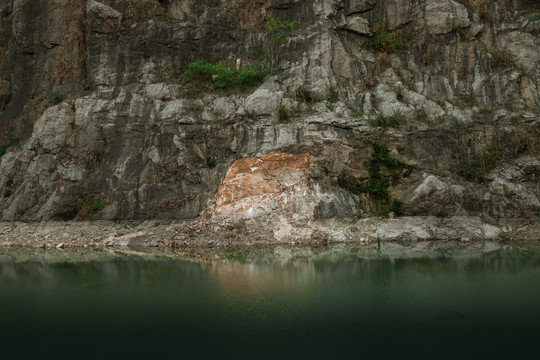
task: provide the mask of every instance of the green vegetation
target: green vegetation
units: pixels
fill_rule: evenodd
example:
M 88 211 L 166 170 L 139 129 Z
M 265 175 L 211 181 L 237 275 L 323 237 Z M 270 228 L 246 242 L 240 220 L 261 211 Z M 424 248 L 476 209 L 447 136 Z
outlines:
M 280 123 L 284 123 L 290 121 L 291 117 L 288 107 L 284 105 L 280 105 L 278 111 L 279 121 Z
M 534 22 L 540 20 L 540 14 L 535 14 L 531 16 L 528 19 L 529 22 Z
M 206 160 L 206 164 L 208 168 L 214 168 L 216 165 L 216 161 L 215 159 L 211 157 L 207 157 Z
M 314 98 L 310 90 L 302 85 L 301 85 L 297 87 L 296 92 L 296 97 L 297 101 L 305 103 L 308 105 L 312 105 L 314 101 Z
M 100 195 L 94 194 L 89 194 L 84 191 L 80 189 L 77 193 L 76 204 L 77 202 L 77 216 L 80 218 L 91 218 L 95 214 L 104 208 L 106 204 L 106 199 Z
M 382 128 L 397 126 L 406 124 L 408 121 L 407 117 L 399 110 L 397 110 L 390 116 L 386 116 L 381 112 L 378 113 L 375 118 L 369 120 L 368 122 L 370 126 L 377 127 L 384 127 Z
M 358 117 L 362 117 L 364 114 L 362 112 L 355 108 L 353 103 L 349 101 L 344 105 L 346 105 L 349 110 L 350 110 L 353 116 Z
M 86 160 L 86 168 L 92 172 L 98 170 L 101 165 L 103 161 L 103 149 L 99 148 L 94 148 L 96 149 L 92 149 L 90 154 L 89 155 Z
M 65 95 L 57 91 L 52 91 L 54 92 L 49 92 L 45 94 L 43 98 L 49 102 L 53 105 L 56 105 L 60 103 L 65 99 Z
M 391 201 L 391 199 L 389 187 L 403 177 L 410 175 L 413 168 L 400 160 L 390 156 L 390 150 L 384 146 L 377 140 L 372 143 L 372 153 L 370 158 L 368 172 L 370 177 L 365 181 L 360 183 L 351 177 L 341 176 L 338 179 L 338 185 L 356 194 L 368 194 L 374 201 L 372 208 L 374 209 L 376 214 L 381 215 L 385 215 L 392 210 L 397 217 L 405 214 L 405 210 L 401 201 L 395 199 Z
M 505 137 L 501 140 L 495 140 L 488 145 L 482 153 L 478 154 L 474 160 L 467 165 L 457 170 L 458 174 L 469 180 L 481 183 L 485 181 L 485 176 L 502 162 L 517 158 L 520 155 L 533 150 L 539 150 L 540 140 L 540 125 L 536 125 L 529 129 L 522 129 L 514 132 Z
M 290 21 L 284 21 L 277 17 L 271 17 L 266 20 L 265 27 L 265 31 L 270 37 L 265 47 L 266 55 L 266 68 L 271 72 L 275 71 L 278 67 L 281 55 L 282 47 L 287 37 L 294 29 L 294 23 Z
M 390 207 L 390 211 L 391 211 L 397 216 L 401 216 L 405 215 L 405 212 L 402 201 L 395 199 L 394 199 L 391 204 Z
M 201 104 L 197 103 L 192 103 L 191 107 L 192 111 L 197 112 L 201 112 L 203 108 Z
M 211 64 L 203 60 L 198 60 L 188 65 L 188 69 L 182 76 L 189 81 L 183 88 L 183 91 L 187 93 L 199 92 L 205 90 L 220 90 L 232 88 L 243 89 L 260 84 L 269 73 L 263 69 L 259 63 L 250 63 L 243 66 L 238 70 L 231 64 L 224 62 L 219 62 L 215 64 Z
M 456 24 L 452 26 L 451 33 L 458 36 L 459 37 L 463 37 L 464 35 L 464 29 L 463 31 L 464 25 L 462 24 Z
M 382 174 L 381 169 L 382 165 L 389 169 L 392 169 L 398 167 L 403 167 L 405 164 L 400 160 L 394 158 L 389 155 L 389 149 L 386 147 L 381 145 L 379 141 L 375 141 L 373 144 L 373 151 L 370 158 L 370 166 L 368 170 L 370 176 L 365 192 L 366 192 L 382 199 L 389 199 L 389 192 L 388 188 L 391 183 L 391 178 Z M 397 181 L 400 177 L 399 175 L 396 179 Z M 391 177 L 395 179 L 395 176 Z
M 19 140 L 18 138 L 14 136 L 10 136 L 7 140 L 1 143 L 0 144 L 0 158 L 6 153 L 8 148 L 15 145 L 19 144 Z
M 399 44 L 398 39 L 391 33 L 387 29 L 386 24 L 386 20 L 382 18 L 375 18 L 373 21 L 373 26 L 374 38 L 373 45 L 376 50 L 381 52 L 385 52 L 391 50 L 396 49 Z
M 202 91 L 234 89 L 244 89 L 261 84 L 267 75 L 275 71 L 278 67 L 283 44 L 286 38 L 294 29 L 292 21 L 283 21 L 277 17 L 271 17 L 266 20 L 265 26 L 265 30 L 269 37 L 265 47 L 266 54 L 266 58 L 258 61 L 247 63 L 240 67 L 236 64 L 229 61 L 220 61 L 214 64 L 210 63 L 203 59 L 197 60 L 188 65 L 187 69 L 182 76 L 186 82 L 182 89 L 185 94 L 198 93 Z M 143 57 L 148 58 L 151 54 L 144 52 Z M 257 51 L 251 50 L 249 54 L 258 54 Z
M 335 107 L 333 104 L 327 103 L 329 104 L 326 104 L 327 109 L 331 111 L 334 111 Z

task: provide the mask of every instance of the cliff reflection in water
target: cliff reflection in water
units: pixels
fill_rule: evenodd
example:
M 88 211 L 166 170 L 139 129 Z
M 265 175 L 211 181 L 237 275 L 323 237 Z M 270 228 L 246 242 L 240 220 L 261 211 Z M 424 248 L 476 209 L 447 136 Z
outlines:
M 467 350 L 471 356 L 494 357 L 528 355 L 534 340 L 540 312 L 537 305 L 540 300 L 540 253 L 538 245 L 493 243 L 441 243 L 384 244 L 379 251 L 373 244 L 312 249 L 272 249 L 211 251 L 206 250 L 190 254 L 189 261 L 171 257 L 171 252 L 136 256 L 112 254 L 55 252 L 38 254 L 4 253 L 0 256 L 0 310 L 1 314 L 0 345 L 6 358 L 34 358 L 45 353 L 55 358 L 65 358 L 68 352 L 98 344 L 77 358 L 154 357 L 157 348 L 167 356 L 176 356 L 179 346 L 186 358 L 257 359 L 293 358 L 356 358 L 360 351 L 403 358 L 404 354 L 437 353 L 437 358 L 452 358 Z M 512 343 L 513 347 L 499 348 L 500 343 Z M 33 340 L 33 347 L 26 346 L 30 336 Z M 436 352 L 442 347 L 446 353 Z

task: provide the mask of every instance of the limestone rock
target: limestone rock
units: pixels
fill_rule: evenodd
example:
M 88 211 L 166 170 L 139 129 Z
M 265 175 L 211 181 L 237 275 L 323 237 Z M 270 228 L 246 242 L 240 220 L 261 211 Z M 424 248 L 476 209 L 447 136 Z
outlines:
M 353 16 L 347 18 L 347 22 L 345 26 L 342 27 L 346 29 L 359 34 L 362 35 L 367 35 L 371 36 L 372 34 L 369 27 L 369 21 L 366 19 L 360 16 Z
M 120 24 L 122 20 L 122 14 L 116 10 L 109 6 L 94 0 L 90 0 L 87 4 L 87 12 L 92 30 L 95 32 L 107 33 L 115 30 Z
M 246 98 L 245 104 L 244 106 L 246 111 L 258 115 L 268 115 L 273 114 L 277 110 L 282 98 L 282 92 L 272 92 L 266 89 L 259 89 L 252 94 Z
M 427 0 L 425 10 L 426 25 L 430 34 L 436 35 L 448 33 L 455 27 L 462 28 L 470 25 L 467 9 L 461 4 L 453 0 Z
M 385 176 L 393 176 L 390 198 L 403 200 L 407 213 L 417 215 L 468 215 L 502 223 L 536 220 L 540 198 L 538 164 L 523 159 L 538 159 L 537 139 L 539 96 L 538 22 L 523 1 L 489 2 L 489 22 L 479 16 L 487 2 L 446 0 L 399 0 L 220 1 L 172 0 L 168 2 L 113 0 L 67 2 L 63 0 L 33 1 L 0 1 L 0 203 L 0 219 L 28 221 L 80 219 L 78 202 L 103 197 L 108 205 L 90 216 L 95 219 L 192 219 L 202 214 L 210 215 L 226 189 L 235 195 L 229 203 L 219 203 L 217 212 L 267 219 L 284 228 L 271 227 L 273 238 L 328 236 L 342 241 L 356 236 L 340 222 L 360 216 L 370 217 L 369 196 L 361 191 L 368 180 L 373 140 L 378 139 L 403 161 L 414 166 L 407 176 L 381 168 Z M 257 87 L 188 92 L 182 74 L 193 60 L 204 59 L 213 64 L 224 61 L 232 67 L 238 58 L 244 64 L 263 58 L 269 35 L 262 25 L 269 16 L 295 20 L 295 30 L 285 37 L 279 48 L 280 69 L 270 75 Z M 510 153 L 512 133 L 522 133 L 519 158 L 505 155 L 497 167 L 485 175 L 484 183 L 468 178 L 467 167 L 501 144 Z M 396 51 L 374 51 L 368 22 L 377 17 L 385 18 L 388 33 L 378 34 L 399 42 Z M 409 120 L 385 131 L 369 122 L 379 111 L 389 116 L 400 110 Z M 226 177 L 243 162 L 262 161 L 265 172 L 239 172 L 233 177 Z M 280 104 L 290 113 L 279 121 L 278 114 Z M 306 169 L 299 166 L 305 158 L 311 164 Z M 456 36 L 432 36 L 446 34 L 455 30 Z
M 409 198 L 406 200 L 407 206 L 407 212 L 412 215 L 444 214 L 445 216 L 450 215 L 456 207 L 459 207 L 463 197 L 463 188 L 459 186 L 450 186 L 433 175 L 427 175 L 423 180 L 421 184 L 416 187 Z
M 376 5 L 377 1 L 375 0 L 346 0 L 345 3 L 345 10 L 346 14 L 359 13 L 364 12 L 371 9 Z
M 388 0 L 385 5 L 386 17 L 387 25 L 389 30 L 393 30 L 413 20 L 413 2 L 409 1 L 395 0 Z

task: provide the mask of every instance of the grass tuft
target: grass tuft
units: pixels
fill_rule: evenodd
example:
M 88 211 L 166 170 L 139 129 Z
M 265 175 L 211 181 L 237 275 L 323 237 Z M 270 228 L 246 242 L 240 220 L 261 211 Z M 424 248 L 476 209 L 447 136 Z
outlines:
M 188 83 L 181 89 L 186 93 L 195 93 L 207 90 L 223 90 L 232 88 L 243 89 L 258 85 L 263 82 L 268 73 L 262 67 L 258 62 L 250 63 L 245 65 L 238 70 L 233 66 L 224 62 L 219 62 L 215 64 L 211 64 L 203 60 L 197 60 L 189 65 L 187 70 L 183 73 L 183 77 Z

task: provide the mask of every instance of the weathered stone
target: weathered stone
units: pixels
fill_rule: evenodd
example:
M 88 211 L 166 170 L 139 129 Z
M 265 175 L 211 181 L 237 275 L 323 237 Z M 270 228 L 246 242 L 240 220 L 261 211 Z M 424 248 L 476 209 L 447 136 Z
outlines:
M 393 30 L 413 20 L 413 12 L 414 2 L 409 1 L 395 0 L 390 0 L 385 3 L 386 19 L 387 25 L 389 30 Z
M 280 92 L 275 93 L 265 89 L 259 89 L 250 95 L 246 98 L 244 107 L 247 112 L 256 114 L 257 115 L 269 115 L 274 113 L 277 109 L 280 103 L 283 94 Z
M 412 215 L 427 215 L 431 214 L 448 216 L 453 215 L 457 208 L 460 208 L 463 201 L 464 192 L 462 187 L 456 185 L 450 186 L 433 175 L 427 175 L 423 180 L 421 184 L 415 188 L 411 195 L 406 200 L 406 204 L 407 212 Z
M 364 12 L 371 9 L 375 6 L 376 2 L 375 0 L 346 0 L 345 3 L 345 8 L 346 14 L 348 14 Z
M 358 16 L 347 17 L 347 22 L 345 26 L 342 27 L 346 29 L 352 31 L 361 35 L 367 35 L 371 36 L 373 34 L 372 33 L 369 26 L 369 21 L 366 19 L 362 17 Z
M 309 154 L 305 153 L 298 155 L 272 152 L 264 155 L 259 158 L 248 158 L 234 162 L 229 169 L 216 195 L 214 213 L 221 216 L 246 217 L 256 217 L 273 212 L 279 213 L 287 210 L 307 216 L 313 212 L 314 200 L 308 198 L 314 196 L 313 190 L 309 189 L 307 182 L 307 173 L 310 167 Z
M 350 226 L 342 223 L 359 216 L 373 216 L 373 198 L 365 191 L 375 139 L 412 168 L 390 169 L 381 165 L 381 173 L 390 178 L 390 199 L 404 200 L 407 214 L 481 217 L 495 223 L 526 222 L 537 218 L 539 193 L 536 165 L 525 159 L 538 158 L 537 127 L 539 63 L 536 22 L 527 19 L 523 2 L 489 5 L 493 13 L 488 24 L 477 15 L 483 8 L 479 2 L 469 2 L 467 8 L 455 1 L 262 1 L 168 1 L 165 5 L 155 1 L 108 0 L 72 2 L 67 8 L 64 0 L 30 1 L 0 2 L 0 79 L 0 220 L 22 220 L 79 219 L 86 215 L 77 204 L 103 198 L 106 206 L 90 216 L 94 219 L 196 218 L 201 212 L 213 218 L 213 202 L 229 171 L 243 161 L 279 154 L 299 158 L 308 153 L 308 170 L 284 166 L 293 160 L 283 158 L 280 175 L 236 174 L 253 188 L 262 191 L 234 199 L 227 209 L 242 213 L 242 204 L 248 204 L 256 221 L 269 220 L 267 235 L 288 242 L 310 238 L 350 239 L 355 236 Z M 256 87 L 186 93 L 184 71 L 196 58 L 235 65 L 238 58 L 244 64 L 264 56 L 269 34 L 262 28 L 267 17 L 295 20 L 295 30 L 283 38 L 278 51 L 280 67 Z M 482 183 L 473 181 L 469 169 L 501 143 L 505 150 L 499 167 L 487 169 Z M 374 38 L 355 34 L 370 35 L 369 19 L 384 17 L 387 29 L 376 35 L 398 43 L 375 51 Z M 369 123 L 380 112 L 391 117 L 399 111 L 408 119 L 386 131 Z M 517 154 L 509 156 L 511 133 L 523 133 Z M 465 230 L 459 237 L 475 238 Z M 435 36 L 455 31 L 455 36 Z
M 87 13 L 89 18 L 90 24 L 92 31 L 100 33 L 108 33 L 116 30 L 118 26 L 120 26 L 122 19 L 122 14 L 116 10 L 111 7 L 97 1 L 93 0 L 89 0 L 87 4 Z
M 448 33 L 454 29 L 468 27 L 470 23 L 467 10 L 463 5 L 453 0 L 426 0 L 425 11 L 426 24 L 429 32 L 430 33 L 435 35 Z

